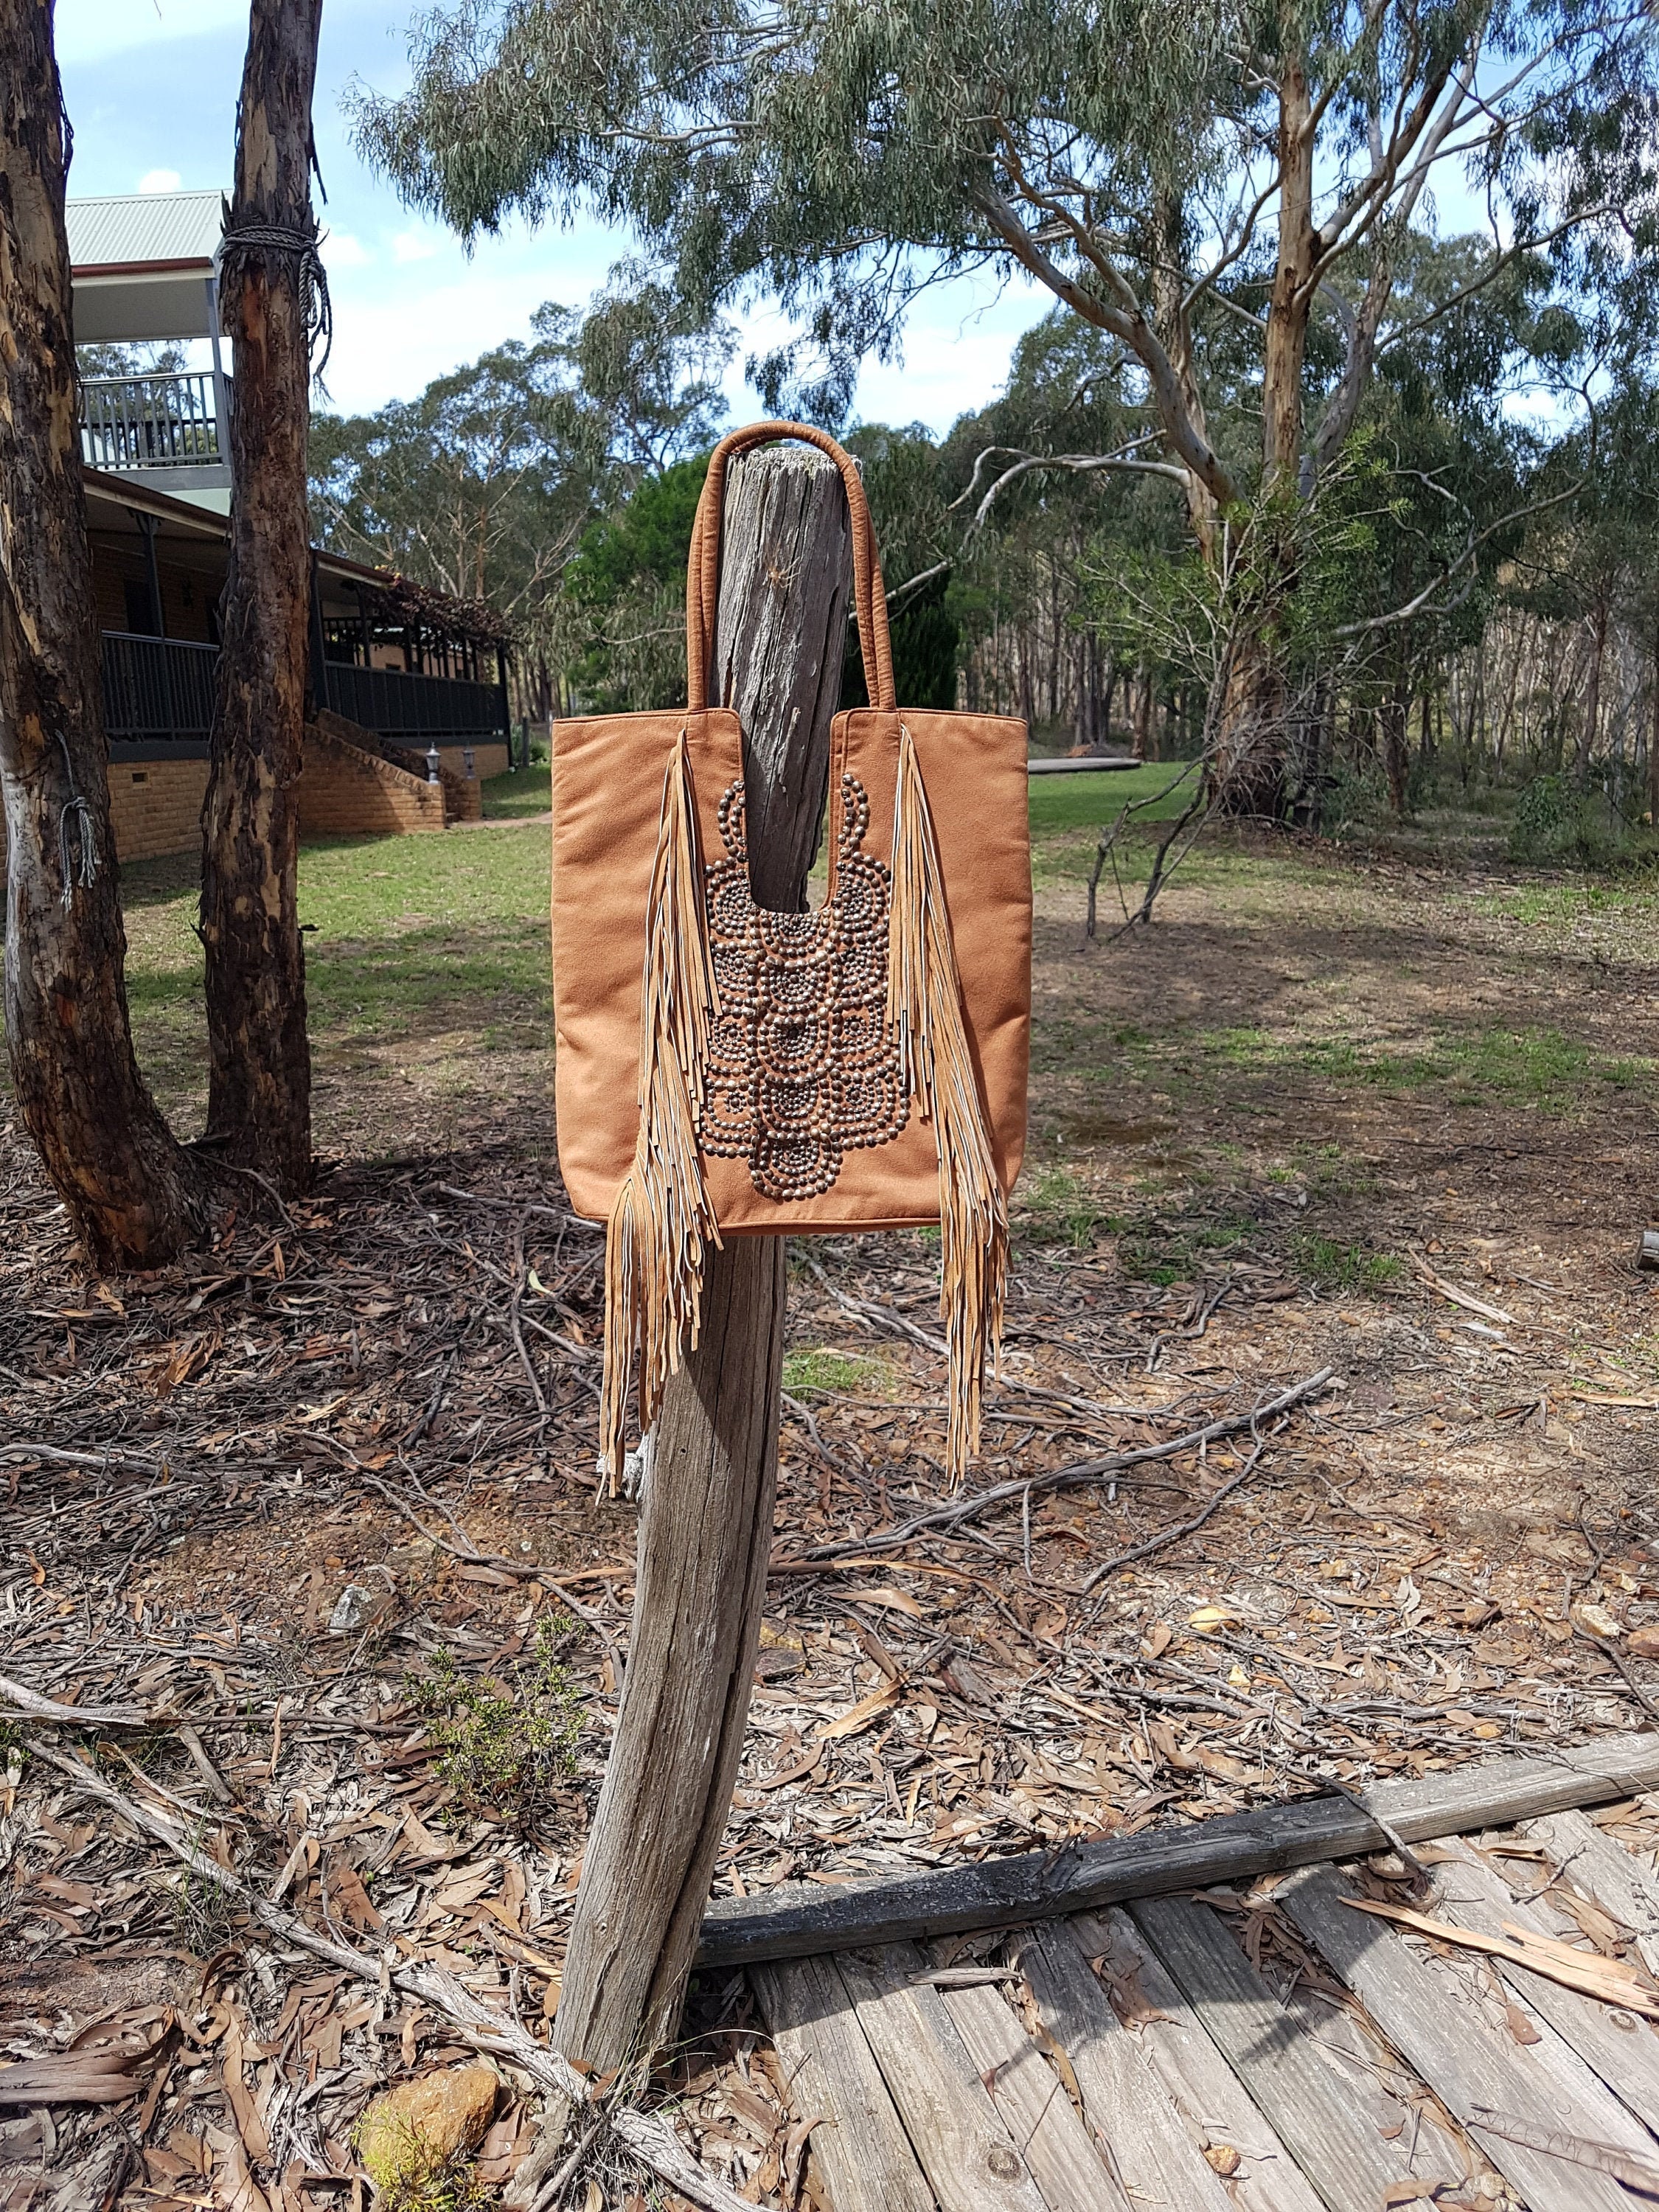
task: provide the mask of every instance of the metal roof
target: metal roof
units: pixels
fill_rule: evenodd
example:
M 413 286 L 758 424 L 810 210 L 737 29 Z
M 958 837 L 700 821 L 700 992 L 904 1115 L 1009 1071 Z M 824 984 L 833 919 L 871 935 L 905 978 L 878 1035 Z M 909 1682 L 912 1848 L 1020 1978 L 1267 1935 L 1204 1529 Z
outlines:
M 205 270 L 211 263 L 221 237 L 222 194 L 217 191 L 140 194 L 68 199 L 65 211 L 71 263 L 75 270 L 154 268 L 157 264 L 197 264 Z

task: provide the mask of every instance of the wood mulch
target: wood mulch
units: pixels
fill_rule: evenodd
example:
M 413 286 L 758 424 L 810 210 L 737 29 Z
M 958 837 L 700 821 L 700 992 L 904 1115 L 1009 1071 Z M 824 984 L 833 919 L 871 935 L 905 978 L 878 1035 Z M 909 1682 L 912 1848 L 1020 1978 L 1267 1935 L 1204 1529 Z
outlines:
M 361 2200 L 350 2133 L 375 2090 L 471 2053 L 449 2013 L 319 1959 L 185 1863 L 188 1846 L 324 1942 L 442 1971 L 534 2036 L 545 2032 L 627 1641 L 636 1508 L 599 1494 L 592 1460 L 601 1302 L 600 1239 L 569 1218 L 545 1142 L 487 1127 L 462 1150 L 336 1164 L 281 1227 L 240 1224 L 222 1249 L 147 1279 L 88 1278 L 16 1127 L 0 1122 L 1 1679 L 41 1700 L 140 1710 L 137 1726 L 0 1718 L 0 2039 L 11 2062 L 121 2046 L 135 2084 L 110 2100 L 0 2108 L 0 2208 L 223 2204 L 279 2212 Z M 1374 1158 L 1412 1141 L 1411 1176 L 1362 1201 L 1373 1230 L 1414 1262 L 1371 1289 L 1316 1290 L 1300 1258 L 1298 1186 L 1237 1162 L 1231 1193 L 1166 1159 L 1150 1190 L 1127 1172 L 1158 1138 L 1109 1132 L 1111 1222 L 1056 1220 L 1037 1159 L 1019 1224 L 1003 1376 L 990 1394 L 985 1452 L 961 1498 L 941 1497 L 942 1377 L 928 1239 L 821 1240 L 794 1253 L 779 1537 L 744 1762 L 715 1883 L 720 1895 L 838 1881 L 1161 1826 L 1644 1724 L 1659 1712 L 1659 1597 L 1650 1439 L 1656 1399 L 1631 1349 L 1651 1342 L 1653 1304 L 1608 1224 L 1622 1200 L 1586 1145 L 1543 1213 L 1505 1160 L 1504 1126 L 1438 1125 L 1415 1108 L 1360 1133 Z M 707 1974 L 694 1990 L 684 2046 L 652 2087 L 711 2178 L 778 2204 L 805 2179 L 757 2002 L 742 1976 Z M 530 2142 L 529 2075 L 504 2058 L 504 2098 L 477 2171 L 495 2191 Z M 514 1772 L 489 1699 L 545 1721 Z M 1174 1281 L 1126 1271 L 1133 1239 L 1197 1257 Z M 640 2171 L 615 2167 L 589 2203 L 645 2202 Z M 1253 1225 L 1196 1236 L 1249 1188 Z M 1080 1110 L 1061 1074 L 1042 1080 L 1056 1127 Z

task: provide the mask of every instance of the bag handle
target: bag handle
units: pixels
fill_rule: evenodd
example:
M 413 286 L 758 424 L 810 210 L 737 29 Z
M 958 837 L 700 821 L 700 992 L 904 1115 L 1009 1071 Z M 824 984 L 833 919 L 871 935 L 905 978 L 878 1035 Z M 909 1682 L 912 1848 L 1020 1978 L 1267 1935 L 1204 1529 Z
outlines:
M 874 532 L 861 477 L 854 459 L 830 434 L 811 425 L 770 420 L 749 426 L 726 435 L 714 450 L 695 519 L 688 567 L 686 604 L 689 712 L 707 708 L 713 618 L 717 599 L 725 482 L 728 461 L 735 455 L 768 443 L 787 440 L 812 445 L 837 463 L 846 489 L 851 523 L 855 614 L 867 694 L 873 707 L 891 712 L 896 706 L 886 600 Z

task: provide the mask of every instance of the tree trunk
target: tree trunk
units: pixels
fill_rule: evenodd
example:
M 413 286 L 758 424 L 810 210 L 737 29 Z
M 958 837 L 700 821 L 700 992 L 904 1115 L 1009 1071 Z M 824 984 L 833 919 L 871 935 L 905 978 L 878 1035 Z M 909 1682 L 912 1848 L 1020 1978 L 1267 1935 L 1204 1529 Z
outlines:
M 209 1134 L 222 1158 L 261 1174 L 283 1191 L 303 1190 L 311 1177 L 310 1079 L 302 944 L 297 917 L 298 793 L 307 689 L 310 572 L 306 488 L 311 348 L 301 248 L 316 235 L 310 201 L 311 112 L 322 0 L 253 0 L 238 120 L 236 183 L 221 283 L 225 324 L 236 348 L 230 443 L 234 487 L 230 559 L 224 598 L 210 781 L 204 809 L 203 919 L 210 1057 Z M 276 228 L 294 243 L 233 242 L 251 226 Z
M 647 2057 L 674 2033 L 742 1751 L 773 1528 L 786 1279 L 782 1238 L 740 1237 L 711 1256 L 699 1345 L 669 1385 L 659 1420 L 641 1526 L 634 1629 L 613 1745 L 586 1854 L 554 2032 L 558 2048 L 602 2072 Z M 738 457 L 730 471 L 711 698 L 735 705 L 744 723 L 751 879 L 757 902 L 781 911 L 800 911 L 822 814 L 851 579 L 846 503 L 838 471 L 816 451 L 783 446 Z
M 1383 741 L 1383 762 L 1392 808 L 1397 820 L 1405 820 L 1408 794 L 1408 725 L 1409 692 L 1403 681 L 1396 684 L 1384 701 L 1381 710 Z
M 1652 691 L 1650 699 L 1647 771 L 1650 823 L 1656 830 L 1659 830 L 1659 623 L 1656 623 L 1653 637 Z
M 1211 779 L 1218 806 L 1223 812 L 1278 819 L 1283 812 L 1292 743 L 1288 682 L 1272 638 L 1289 596 L 1296 590 L 1299 562 L 1299 501 L 1303 489 L 1304 379 L 1317 240 L 1314 219 L 1314 139 L 1307 76 L 1299 60 L 1290 60 L 1280 75 L 1278 164 L 1280 188 L 1278 252 L 1265 335 L 1262 399 L 1263 490 L 1268 502 L 1250 527 L 1265 537 L 1259 560 L 1271 583 L 1238 639 L 1228 668 Z
M 1590 619 L 1590 653 L 1586 680 L 1583 714 L 1577 747 L 1574 771 L 1574 784 L 1581 793 L 1589 789 L 1592 757 L 1598 731 L 1601 676 L 1608 626 L 1608 607 L 1605 597 L 1598 597 Z
M 1144 763 L 1152 757 L 1150 735 L 1152 690 L 1151 675 L 1143 667 L 1137 677 L 1133 714 L 1133 756 L 1136 761 Z
M 0 786 L 3 790 L 8 871 L 3 1000 L 10 1070 L 20 1113 L 94 1267 L 155 1267 L 203 1231 L 213 1218 L 212 1191 L 201 1166 L 173 1139 L 137 1071 L 123 982 L 125 943 L 111 830 L 98 638 L 84 505 L 64 204 L 66 151 L 50 9 L 37 0 L 0 0 Z

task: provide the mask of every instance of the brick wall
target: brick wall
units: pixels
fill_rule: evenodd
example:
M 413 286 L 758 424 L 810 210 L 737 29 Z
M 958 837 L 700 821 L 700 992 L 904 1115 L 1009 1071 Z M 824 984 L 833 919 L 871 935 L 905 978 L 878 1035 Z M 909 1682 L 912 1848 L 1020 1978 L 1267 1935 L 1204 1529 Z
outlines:
M 483 820 L 481 778 L 505 772 L 508 762 L 505 743 L 475 748 L 475 776 L 465 777 L 463 748 L 439 746 L 439 788 L 442 791 L 445 823 Z M 376 735 L 330 708 L 319 709 L 313 727 L 320 732 L 371 757 L 388 760 L 426 785 L 428 776 L 425 754 Z
M 210 611 L 222 583 L 222 557 L 216 574 L 210 566 L 191 567 L 171 560 L 164 551 L 159 562 L 165 626 L 168 636 L 185 641 L 211 642 Z M 104 532 L 93 535 L 93 584 L 99 629 L 123 632 L 130 629 L 125 586 L 130 582 L 147 590 L 148 568 L 141 541 L 118 541 Z
M 441 775 L 453 778 L 458 785 L 471 781 L 475 790 L 481 781 L 506 773 L 510 764 L 506 742 L 475 745 L 473 779 L 466 779 L 464 748 L 459 744 L 441 744 L 438 747 Z M 409 763 L 413 771 L 424 775 L 426 769 L 425 750 L 414 745 L 405 746 L 392 739 L 386 741 L 389 749 L 397 750 Z M 462 814 L 451 818 L 481 819 L 481 798 L 477 812 Z
M 466 781 L 447 766 L 438 786 L 350 742 L 344 734 L 356 726 L 330 714 L 331 729 L 307 726 L 299 798 L 301 835 L 400 835 L 442 830 L 448 822 L 481 819 L 482 795 L 478 781 Z M 124 863 L 196 849 L 200 837 L 199 817 L 210 772 L 206 758 L 114 763 L 109 770 L 111 820 L 118 856 Z M 0 884 L 5 878 L 5 832 L 0 817 Z M 506 749 L 479 748 L 480 773 L 501 772 L 487 766 L 488 753 Z
M 125 863 L 194 849 L 199 842 L 199 815 L 208 779 L 209 763 L 204 758 L 111 765 L 109 774 L 111 820 L 118 858 Z M 4 820 L 0 817 L 0 884 L 4 882 L 6 853 Z
M 127 862 L 193 849 L 199 843 L 201 809 L 207 786 L 210 764 L 206 758 L 112 764 L 108 773 L 112 828 L 118 860 Z
M 331 729 L 308 725 L 305 732 L 304 763 L 299 789 L 301 835 L 397 835 L 442 830 L 445 825 L 445 790 L 349 742 L 336 732 L 342 718 L 330 715 Z

